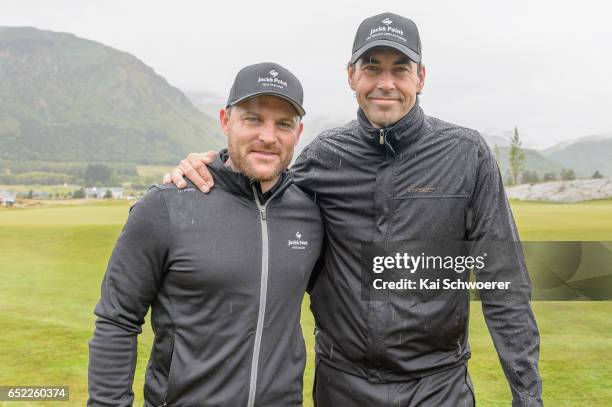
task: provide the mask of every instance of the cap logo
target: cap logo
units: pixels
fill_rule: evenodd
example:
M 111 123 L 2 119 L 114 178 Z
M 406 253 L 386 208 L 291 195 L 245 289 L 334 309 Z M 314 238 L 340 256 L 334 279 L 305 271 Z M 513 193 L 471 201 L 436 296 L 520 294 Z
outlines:
M 274 69 L 273 69 L 267 73 L 271 76 L 267 76 L 263 77 L 259 76 L 257 82 L 261 84 L 261 86 L 270 87 L 275 87 L 281 89 L 287 88 L 287 82 L 279 78 L 278 77 L 279 73 Z
M 394 22 L 388 18 L 386 18 L 381 21 L 384 25 L 378 25 L 378 27 L 370 28 L 370 32 L 365 41 L 387 39 L 396 41 L 399 40 L 402 42 L 407 42 L 407 38 L 404 38 L 404 33 L 402 29 L 390 25 Z

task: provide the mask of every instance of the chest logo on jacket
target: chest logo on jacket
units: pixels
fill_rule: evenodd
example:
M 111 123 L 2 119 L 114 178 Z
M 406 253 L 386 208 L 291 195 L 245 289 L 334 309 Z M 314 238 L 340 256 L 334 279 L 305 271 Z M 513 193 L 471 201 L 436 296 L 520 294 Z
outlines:
M 305 250 L 307 247 L 309 243 L 307 240 L 302 240 L 302 235 L 298 230 L 295 234 L 295 239 L 288 239 L 288 246 L 295 250 Z
M 433 187 L 422 187 L 420 188 L 407 188 L 406 190 L 407 192 L 424 193 L 430 193 L 435 191 L 437 189 Z

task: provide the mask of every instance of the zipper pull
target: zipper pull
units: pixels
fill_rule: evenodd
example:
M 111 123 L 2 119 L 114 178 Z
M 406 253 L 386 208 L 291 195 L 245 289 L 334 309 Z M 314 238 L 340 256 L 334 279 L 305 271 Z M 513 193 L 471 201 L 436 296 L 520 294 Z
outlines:
M 382 129 L 380 129 L 379 144 L 382 145 L 384 144 L 384 130 Z
M 266 219 L 266 207 L 265 209 L 266 204 L 265 203 L 262 205 L 258 197 L 257 189 L 256 189 L 255 185 L 252 185 L 252 188 L 254 196 L 255 203 L 261 214 L 261 218 L 264 222 Z

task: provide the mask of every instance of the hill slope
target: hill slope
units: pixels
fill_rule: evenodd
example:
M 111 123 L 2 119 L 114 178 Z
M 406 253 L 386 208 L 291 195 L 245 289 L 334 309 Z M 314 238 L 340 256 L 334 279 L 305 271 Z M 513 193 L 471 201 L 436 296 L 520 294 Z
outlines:
M 540 177 L 547 173 L 553 173 L 559 176 L 560 171 L 565 168 L 563 164 L 543 155 L 539 151 L 531 149 L 523 149 L 525 153 L 525 158 L 524 169 L 530 171 L 534 171 L 539 174 Z M 510 171 L 509 153 L 510 149 L 509 147 L 498 148 L 499 153 L 498 162 L 502 174 L 505 178 L 509 175 Z M 495 154 L 496 149 L 492 148 L 492 152 Z
M 543 151 L 544 155 L 551 159 L 565 163 L 568 168 L 573 168 L 577 173 L 581 173 L 589 177 L 597 170 L 605 176 L 612 176 L 612 135 L 608 135 L 588 136 L 557 145 Z
M 155 163 L 175 163 L 188 152 L 219 148 L 225 144 L 214 121 L 194 107 L 184 95 L 146 65 L 130 54 L 69 34 L 46 31 L 25 27 L 16 28 L 0 27 L 0 159 L 19 160 L 101 161 Z

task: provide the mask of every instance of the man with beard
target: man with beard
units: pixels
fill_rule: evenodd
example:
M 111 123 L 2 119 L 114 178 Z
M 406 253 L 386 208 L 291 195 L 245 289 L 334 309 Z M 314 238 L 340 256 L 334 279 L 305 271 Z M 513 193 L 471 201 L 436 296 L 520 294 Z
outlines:
M 306 353 L 300 325 L 301 303 L 311 272 L 320 252 L 323 228 L 318 207 L 309 197 L 291 182 L 291 175 L 286 170 L 303 127 L 302 88 L 296 77 L 277 63 L 264 63 L 246 67 L 239 72 L 231 89 L 226 109 L 220 111 L 221 126 L 229 145 L 209 167 L 217 182 L 216 189 L 206 196 L 192 186 L 182 190 L 167 185 L 153 187 L 132 209 L 112 254 L 102 285 L 101 298 L 96 308 L 97 322 L 90 348 L 89 369 L 89 406 L 131 406 L 133 402 L 132 384 L 136 360 L 137 338 L 149 306 L 155 339 L 145 378 L 145 406 L 294 406 L 302 404 L 302 382 Z
M 392 13 L 384 13 L 364 20 L 357 30 L 347 71 L 348 81 L 359 105 L 356 121 L 324 132 L 305 148 L 292 168 L 295 183 L 316 198 L 324 219 L 327 240 L 321 270 L 311 294 L 311 307 L 316 323 L 316 374 L 313 395 L 317 407 L 356 406 L 474 406 L 473 391 L 466 363 L 471 355 L 468 337 L 469 296 L 457 293 L 448 301 L 414 302 L 397 293 L 388 293 L 382 300 L 369 298 L 370 292 L 362 292 L 361 246 L 373 242 L 428 241 L 518 242 L 518 235 L 496 162 L 484 140 L 478 132 L 425 115 L 418 100 L 425 78 L 420 37 L 414 21 Z M 512 278 L 514 289 L 510 295 L 494 291 L 481 291 L 483 312 L 513 396 L 513 406 L 541 406 L 541 380 L 538 372 L 539 334 L 530 305 L 530 282 L 521 252 L 511 245 L 511 249 L 500 269 Z M 204 154 L 192 154 L 163 181 L 184 185 L 184 173 L 202 190 L 210 189 L 213 183 L 205 165 L 211 158 Z

